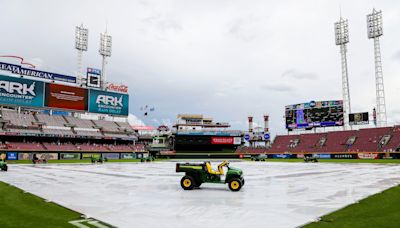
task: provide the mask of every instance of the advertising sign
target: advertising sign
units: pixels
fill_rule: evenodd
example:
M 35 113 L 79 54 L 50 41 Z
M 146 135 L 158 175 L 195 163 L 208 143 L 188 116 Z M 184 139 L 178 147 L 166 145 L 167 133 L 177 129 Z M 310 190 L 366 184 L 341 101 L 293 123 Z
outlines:
M 331 154 L 317 154 L 316 157 L 322 159 L 330 159 L 331 158 Z
M 358 157 L 354 154 L 331 154 L 331 158 L 334 159 L 353 159 Z
M 0 75 L 0 104 L 6 104 L 20 106 L 39 107 L 43 107 L 44 97 L 44 83 L 42 82 L 31 80 Z
M 93 68 L 87 68 L 87 86 L 89 87 L 93 87 L 100 88 L 101 84 L 101 70 Z
M 270 134 L 269 133 L 265 133 L 264 135 L 264 139 L 267 140 L 271 139 L 270 138 Z
M 17 152 L 7 152 L 7 160 L 17 160 L 18 159 Z
M 273 154 L 273 158 L 290 158 L 291 156 L 291 154 Z
M 121 159 L 135 159 L 136 157 L 135 153 L 121 153 Z
M 359 159 L 377 159 L 379 158 L 378 155 L 379 154 L 369 153 L 359 153 L 357 154 Z
M 70 160 L 68 159 L 73 160 L 80 159 L 80 153 L 61 153 L 60 155 L 60 159 L 66 160 Z
M 234 144 L 234 138 L 232 137 L 211 137 L 211 144 L 226 144 L 230 145 Z
M 107 83 L 107 86 L 106 87 L 107 91 L 111 91 L 124 93 L 128 93 L 128 86 L 120 84 L 111 83 Z
M 76 77 L 72 76 L 65 75 L 36 70 L 28 68 L 21 67 L 20 65 L 16 65 L 2 62 L 0 62 L 0 70 L 7 71 L 13 74 L 14 74 L 22 76 L 28 76 L 35 77 L 52 80 L 67 82 L 72 83 L 76 83 Z
M 77 110 L 83 111 L 87 110 L 87 90 L 82 88 L 76 87 L 67 86 L 58 84 L 46 84 L 45 103 L 47 107 L 64 109 Z
M 112 159 L 119 159 L 119 153 L 104 153 L 102 154 L 103 158 Z
M 250 135 L 249 134 L 245 134 L 244 137 L 245 140 L 248 141 L 250 140 Z
M 129 107 L 129 95 L 125 94 L 117 93 L 113 92 L 109 92 L 93 89 L 89 89 L 89 112 L 105 114 L 118 115 L 124 115 L 124 116 L 128 115 Z
M 91 159 L 92 157 L 97 159 L 100 158 L 101 158 L 101 154 L 99 153 L 82 153 L 82 159 Z
M 45 159 L 46 160 L 57 160 L 58 158 L 58 154 L 56 153 L 18 153 L 18 160 L 31 160 L 33 159 L 33 155 L 36 154 L 36 157 L 41 160 Z

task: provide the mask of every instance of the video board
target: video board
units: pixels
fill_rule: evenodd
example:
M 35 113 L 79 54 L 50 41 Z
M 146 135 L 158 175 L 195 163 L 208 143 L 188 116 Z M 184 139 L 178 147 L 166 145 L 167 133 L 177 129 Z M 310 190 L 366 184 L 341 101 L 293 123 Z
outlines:
M 76 110 L 83 111 L 87 110 L 88 105 L 87 104 L 87 93 L 88 95 L 87 89 L 76 87 L 68 86 L 57 84 L 46 84 L 45 105 L 50 108 L 55 108 L 72 110 Z
M 291 129 L 309 129 L 317 127 L 344 126 L 343 100 L 332 100 L 330 101 L 312 101 L 307 103 L 303 103 L 299 104 L 289 105 L 285 107 L 285 112 L 286 128 L 290 130 Z
M 349 125 L 360 125 L 369 124 L 369 114 L 368 112 L 365 112 L 361 113 L 353 113 L 349 114 Z

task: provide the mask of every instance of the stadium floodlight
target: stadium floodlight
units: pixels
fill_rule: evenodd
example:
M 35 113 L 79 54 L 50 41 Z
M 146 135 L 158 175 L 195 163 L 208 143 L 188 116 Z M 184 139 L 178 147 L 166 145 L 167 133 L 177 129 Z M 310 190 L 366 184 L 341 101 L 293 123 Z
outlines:
M 381 55 L 379 37 L 383 35 L 382 11 L 376 11 L 374 8 L 372 13 L 367 15 L 367 31 L 369 39 L 374 39 L 374 48 L 375 68 L 376 90 L 376 98 L 377 108 L 376 106 L 377 114 L 377 126 L 382 127 L 386 126 L 387 122 L 386 109 L 384 88 L 382 66 Z
M 348 73 L 347 58 L 347 47 L 346 45 L 349 41 L 349 37 L 348 20 L 341 17 L 339 21 L 334 23 L 335 35 L 335 39 L 336 45 L 340 46 L 341 59 L 342 77 L 342 92 L 343 100 L 344 122 L 344 128 L 346 129 L 349 125 L 349 116 L 348 116 L 351 112 L 351 107 L 349 87 Z
M 102 57 L 102 77 L 101 84 L 103 89 L 105 89 L 106 83 L 106 76 L 105 69 L 106 61 L 106 57 L 110 57 L 111 56 L 112 38 L 111 36 L 107 34 L 107 30 L 105 33 L 101 33 L 100 40 L 100 47 L 99 52 Z
M 78 52 L 77 65 L 77 83 L 81 85 L 82 81 L 82 58 L 83 52 L 88 50 L 88 29 L 83 27 L 83 24 L 79 25 L 81 26 L 76 26 L 75 33 L 75 50 L 76 48 Z

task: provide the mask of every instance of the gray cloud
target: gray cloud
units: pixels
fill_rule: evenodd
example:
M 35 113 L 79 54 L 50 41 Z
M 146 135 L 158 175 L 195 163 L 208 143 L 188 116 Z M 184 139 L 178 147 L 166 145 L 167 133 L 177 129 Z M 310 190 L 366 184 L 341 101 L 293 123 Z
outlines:
M 398 51 L 397 51 L 393 54 L 392 59 L 396 61 L 400 61 L 400 50 Z
M 269 84 L 263 85 L 262 84 L 261 89 L 266 90 L 280 92 L 291 92 L 295 91 L 295 88 L 288 85 L 283 84 L 279 84 L 273 83 L 275 84 Z
M 281 76 L 282 78 L 289 77 L 287 78 L 304 79 L 317 79 L 318 77 L 318 75 L 314 73 L 306 72 L 300 72 L 294 69 L 292 69 L 285 71 Z

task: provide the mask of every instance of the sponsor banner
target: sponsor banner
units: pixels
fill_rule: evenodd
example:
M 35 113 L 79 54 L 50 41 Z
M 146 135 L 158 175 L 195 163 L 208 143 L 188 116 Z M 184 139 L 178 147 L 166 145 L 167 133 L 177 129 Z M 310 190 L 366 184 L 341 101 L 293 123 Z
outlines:
M 60 155 L 60 159 L 67 160 L 79 160 L 80 158 L 80 153 L 61 153 Z
M 331 159 L 331 154 L 316 154 L 316 157 L 320 159 Z
M 303 159 L 304 158 L 304 154 L 297 154 L 297 158 L 299 158 Z
M 119 159 L 120 157 L 119 153 L 103 153 L 102 156 L 103 158 L 112 159 Z
M 129 95 L 125 94 L 117 93 L 113 92 L 109 92 L 93 89 L 89 89 L 89 112 L 105 114 L 118 115 L 124 115 L 124 116 L 128 115 L 129 107 Z
M 124 93 L 128 93 L 128 86 L 120 84 L 111 83 L 107 83 L 106 90 L 109 91 Z
M 56 153 L 22 153 L 18 153 L 18 160 L 33 160 L 33 158 L 34 154 L 36 154 L 36 157 L 41 160 L 45 159 L 46 160 L 57 160 L 58 158 L 58 154 Z
M 135 159 L 136 158 L 136 154 L 134 153 L 121 153 L 121 159 Z
M 242 140 L 241 141 L 241 137 L 234 137 L 234 143 L 232 144 L 236 145 L 240 145 Z
M 234 137 L 211 137 L 211 144 L 222 144 L 226 145 L 224 144 L 230 145 L 234 144 Z
M 87 90 L 82 88 L 76 87 L 67 86 L 58 84 L 46 84 L 45 103 L 47 107 L 64 109 L 77 110 L 83 111 L 87 110 Z
M 17 160 L 18 158 L 17 152 L 7 152 L 7 160 Z
M 0 104 L 6 104 L 20 106 L 43 107 L 44 103 L 44 83 L 42 82 L 26 79 L 4 76 L 0 75 Z
M 290 158 L 291 156 L 291 154 L 273 154 L 273 158 Z
M 93 68 L 87 68 L 87 86 L 89 87 L 93 87 L 100 88 L 101 84 L 101 70 Z
M 76 83 L 76 77 L 72 76 L 53 73 L 26 68 L 22 67 L 19 65 L 12 64 L 1 62 L 0 63 L 0 70 L 7 71 L 13 74 L 24 76 L 38 77 L 39 78 L 53 80 L 67 82 L 72 83 Z
M 99 153 L 82 153 L 82 159 L 91 159 L 92 157 L 97 159 L 100 158 L 101 158 L 101 154 Z
M 357 158 L 356 154 L 331 154 L 331 158 L 334 159 L 353 159 Z
M 370 153 L 358 153 L 357 155 L 359 159 L 379 159 L 379 155 L 378 154 Z

